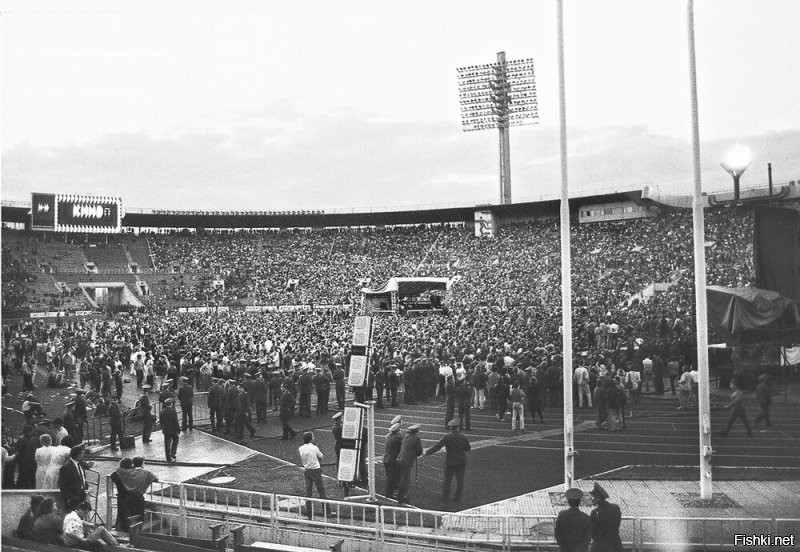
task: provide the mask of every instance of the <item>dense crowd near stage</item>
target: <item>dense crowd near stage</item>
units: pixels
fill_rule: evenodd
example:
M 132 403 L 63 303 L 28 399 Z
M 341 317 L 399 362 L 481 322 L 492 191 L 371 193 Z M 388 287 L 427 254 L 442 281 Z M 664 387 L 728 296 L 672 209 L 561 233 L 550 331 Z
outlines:
M 503 226 L 495 238 L 479 238 L 460 225 L 296 232 L 161 234 L 149 236 L 154 268 L 196 281 L 224 279 L 224 289 L 210 290 L 188 286 L 171 288 L 169 294 L 153 296 L 147 308 L 117 315 L 60 318 L 54 323 L 32 318 L 3 324 L 3 384 L 20 377 L 24 392 L 33 391 L 32 372 L 46 373 L 48 385 L 61 386 L 75 380 L 97 400 L 109 405 L 128 387 L 185 380 L 196 391 L 207 391 L 215 380 L 229 383 L 250 378 L 265 382 L 267 405 L 277 408 L 278 395 L 270 382 L 291 382 L 295 393 L 322 385 L 337 389 L 343 386 L 361 285 L 379 286 L 391 276 L 443 276 L 455 278 L 445 313 L 425 316 L 376 315 L 369 383 L 373 391 L 391 404 L 402 389 L 402 401 L 412 402 L 440 395 L 450 398 L 467 386 L 472 407 L 493 409 L 502 419 L 517 387 L 526 390 L 526 416 L 541 417 L 542 408 L 558 407 L 561 399 L 560 268 L 558 220 L 546 218 Z M 574 367 L 585 371 L 585 391 L 575 382 L 581 401 L 590 404 L 598 385 L 607 386 L 609 402 L 637 401 L 640 390 L 680 393 L 681 405 L 691 405 L 693 372 L 694 310 L 691 218 L 683 211 L 668 211 L 653 219 L 574 226 L 572 240 Z M 752 217 L 748 212 L 710 211 L 705 219 L 709 285 L 753 285 Z M 315 304 L 353 305 L 345 310 L 314 309 L 302 312 L 178 312 L 176 305 L 192 305 L 202 291 L 206 305 Z M 25 264 L 4 241 L 3 296 L 24 292 Z M 655 282 L 665 289 L 646 299 L 640 293 Z M 32 420 L 36 415 L 35 399 L 22 408 Z M 293 292 L 286 288 L 288 278 L 299 281 Z M 23 480 L 22 486 L 35 487 L 35 480 Z M 36 238 L 16 236 L 17 243 Z

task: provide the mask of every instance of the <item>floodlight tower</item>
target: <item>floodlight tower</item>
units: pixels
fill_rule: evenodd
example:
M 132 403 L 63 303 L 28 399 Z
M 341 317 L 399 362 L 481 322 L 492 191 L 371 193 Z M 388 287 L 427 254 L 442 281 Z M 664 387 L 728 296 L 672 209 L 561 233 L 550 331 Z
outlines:
M 500 205 L 511 204 L 510 158 L 510 146 L 509 127 L 538 123 L 538 110 L 533 59 L 506 61 L 505 52 L 498 52 L 496 63 L 458 68 L 459 96 L 462 118 L 462 127 L 465 132 L 470 131 L 497 128 L 499 132 L 499 171 Z

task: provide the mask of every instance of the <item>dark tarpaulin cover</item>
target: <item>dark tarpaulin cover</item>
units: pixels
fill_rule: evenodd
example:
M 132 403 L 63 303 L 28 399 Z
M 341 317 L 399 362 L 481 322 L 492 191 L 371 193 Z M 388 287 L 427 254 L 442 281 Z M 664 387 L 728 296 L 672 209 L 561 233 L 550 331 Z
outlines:
M 754 230 L 754 256 L 756 279 L 756 286 L 761 289 L 775 291 L 790 299 L 800 302 L 800 213 L 793 209 L 760 206 L 755 209 Z
M 731 288 L 719 286 L 707 286 L 707 305 L 709 322 L 722 336 L 728 342 L 740 334 L 749 330 L 780 329 L 785 327 L 796 328 L 800 323 L 800 316 L 798 312 L 798 303 L 775 292 L 756 288 Z

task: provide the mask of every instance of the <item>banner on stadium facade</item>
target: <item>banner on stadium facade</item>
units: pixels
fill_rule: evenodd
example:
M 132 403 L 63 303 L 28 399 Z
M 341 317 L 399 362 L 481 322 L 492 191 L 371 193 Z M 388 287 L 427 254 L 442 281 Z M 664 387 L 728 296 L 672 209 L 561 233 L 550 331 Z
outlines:
M 215 307 L 181 307 L 177 309 L 179 313 L 219 312 L 229 312 L 233 311 L 246 312 L 311 312 L 312 310 L 321 311 L 329 311 L 348 312 L 352 309 L 352 305 L 348 304 L 326 304 L 322 305 L 253 305 L 234 307 L 227 306 Z
M 282 305 L 278 307 L 278 312 L 310 312 L 312 309 L 311 305 Z
M 81 311 L 77 311 L 70 313 L 63 311 L 32 312 L 31 312 L 28 317 L 37 319 L 42 318 L 55 318 L 59 316 L 63 317 L 70 316 L 87 316 L 93 314 L 93 311 L 89 310 L 83 310 Z

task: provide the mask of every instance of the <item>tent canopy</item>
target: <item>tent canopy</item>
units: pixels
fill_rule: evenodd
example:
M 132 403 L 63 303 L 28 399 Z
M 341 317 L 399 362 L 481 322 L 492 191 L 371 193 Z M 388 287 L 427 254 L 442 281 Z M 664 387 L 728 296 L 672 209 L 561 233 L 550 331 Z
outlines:
M 750 331 L 767 330 L 775 330 L 782 331 L 800 328 L 800 309 L 798 303 L 781 295 L 777 292 L 753 288 L 731 288 L 719 286 L 707 286 L 707 295 L 709 322 L 724 338 L 727 342 L 738 341 L 742 334 Z
M 397 292 L 400 297 L 408 297 L 417 296 L 427 291 L 436 290 L 440 290 L 445 291 L 450 289 L 451 285 L 451 278 L 405 277 L 392 277 L 388 281 L 382 288 L 372 290 L 367 288 L 362 288 L 362 293 L 368 296 L 383 295 L 393 292 Z

